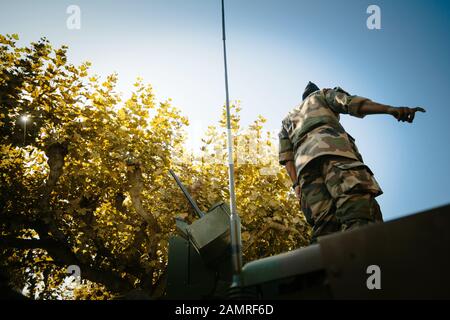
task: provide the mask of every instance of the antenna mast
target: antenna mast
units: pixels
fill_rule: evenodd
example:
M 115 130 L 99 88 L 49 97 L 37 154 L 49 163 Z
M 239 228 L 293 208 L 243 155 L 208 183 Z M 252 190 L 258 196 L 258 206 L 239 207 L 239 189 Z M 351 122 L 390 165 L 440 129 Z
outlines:
M 242 267 L 241 231 L 241 225 L 240 218 L 237 212 L 236 207 L 235 185 L 234 176 L 233 145 L 229 100 L 228 77 L 226 47 L 225 18 L 224 0 L 221 0 L 222 8 L 222 28 L 223 44 L 224 64 L 225 80 L 226 102 L 227 127 L 228 149 L 229 182 L 230 204 L 230 213 L 231 211 L 230 222 L 231 250 L 233 269 L 233 282 L 232 287 L 240 286 L 240 275 Z

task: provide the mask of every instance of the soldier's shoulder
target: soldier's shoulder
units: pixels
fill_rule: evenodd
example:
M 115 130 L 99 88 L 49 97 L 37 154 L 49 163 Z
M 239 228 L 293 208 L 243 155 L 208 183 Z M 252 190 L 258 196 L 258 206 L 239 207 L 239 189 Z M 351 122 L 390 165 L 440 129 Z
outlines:
M 343 93 L 349 95 L 351 95 L 341 87 L 338 86 L 333 89 L 333 90 L 337 92 Z
M 292 122 L 294 117 L 295 117 L 298 112 L 299 111 L 295 111 L 298 110 L 297 107 L 288 112 L 288 113 L 282 121 L 283 125 L 289 126 Z
M 324 88 L 320 90 L 321 93 L 325 95 L 330 92 L 334 90 L 330 88 Z
M 301 102 L 297 104 L 291 109 L 283 120 L 284 121 L 285 119 L 290 120 L 290 118 L 296 114 L 302 107 L 304 103 L 304 101 Z
M 325 88 L 321 90 L 320 91 L 325 95 L 330 94 L 343 93 L 348 95 L 350 94 L 341 87 L 337 86 L 338 87 L 330 88 Z

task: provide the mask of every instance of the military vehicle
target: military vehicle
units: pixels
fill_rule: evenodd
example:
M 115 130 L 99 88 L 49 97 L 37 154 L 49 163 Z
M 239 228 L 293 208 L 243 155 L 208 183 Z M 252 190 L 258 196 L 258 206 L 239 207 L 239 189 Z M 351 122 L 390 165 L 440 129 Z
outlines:
M 178 219 L 176 223 L 178 234 L 171 237 L 169 241 L 168 275 L 166 291 L 166 299 L 409 299 L 441 299 L 450 298 L 450 205 L 445 206 L 384 223 L 366 226 L 352 231 L 335 234 L 320 238 L 317 244 L 269 257 L 246 263 L 243 267 L 240 275 L 241 283 L 239 287 L 232 287 L 232 265 L 230 247 L 230 213 L 228 204 L 220 203 L 213 206 L 205 213 L 201 212 L 197 205 L 172 170 L 172 174 L 199 218 L 190 225 Z M 371 287 L 371 281 L 374 271 L 379 271 L 381 288 Z

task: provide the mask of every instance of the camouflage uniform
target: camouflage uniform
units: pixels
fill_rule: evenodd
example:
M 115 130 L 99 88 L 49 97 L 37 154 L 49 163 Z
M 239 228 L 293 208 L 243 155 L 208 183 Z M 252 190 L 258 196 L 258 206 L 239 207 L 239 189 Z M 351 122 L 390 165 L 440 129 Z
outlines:
M 298 106 L 293 109 L 282 122 L 282 126 L 279 136 L 279 161 L 283 166 L 287 161 L 294 160 L 301 191 L 301 203 L 302 209 L 308 221 L 313 227 L 313 242 L 317 237 L 341 230 L 346 230 L 371 222 L 382 221 L 381 211 L 375 197 L 383 193 L 369 168 L 365 165 L 352 137 L 346 132 L 339 122 L 339 114 L 349 114 L 363 119 L 364 115 L 358 113 L 361 104 L 369 99 L 350 95 L 339 87 L 332 89 L 322 89 L 311 94 Z

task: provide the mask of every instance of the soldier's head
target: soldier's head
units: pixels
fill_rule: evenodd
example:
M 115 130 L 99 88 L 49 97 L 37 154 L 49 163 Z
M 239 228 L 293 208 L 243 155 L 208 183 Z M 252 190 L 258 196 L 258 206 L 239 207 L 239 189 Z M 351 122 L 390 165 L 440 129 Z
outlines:
M 316 91 L 320 90 L 320 89 L 317 85 L 310 81 L 309 81 L 306 87 L 305 88 L 302 98 L 303 100 L 307 98 L 310 94 Z

